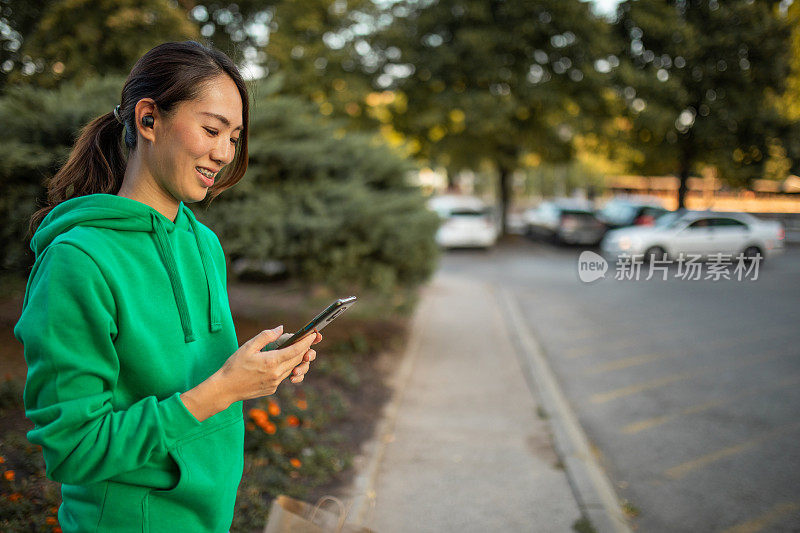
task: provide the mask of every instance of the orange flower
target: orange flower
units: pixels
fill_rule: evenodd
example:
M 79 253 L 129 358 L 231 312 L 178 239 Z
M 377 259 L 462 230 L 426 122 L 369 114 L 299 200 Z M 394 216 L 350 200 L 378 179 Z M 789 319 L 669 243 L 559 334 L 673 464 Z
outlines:
M 267 422 L 265 426 L 262 426 L 262 429 L 268 434 L 272 434 L 276 433 L 276 428 L 275 424 L 271 422 Z
M 9 495 L 8 498 L 11 502 L 15 502 L 21 499 L 23 494 L 16 492 Z
M 13 470 L 9 470 L 3 473 L 6 480 L 13 481 L 15 478 L 15 473 Z
M 56 515 L 58 511 L 58 507 L 54 507 L 56 506 L 50 508 L 50 513 Z
M 254 431 L 255 429 L 255 425 L 252 423 L 248 423 L 250 422 L 246 423 L 246 429 L 249 431 Z
M 274 416 L 278 416 L 281 412 L 280 408 L 278 404 L 272 400 L 271 399 L 268 403 L 268 411 L 269 415 Z
M 301 410 L 306 410 L 307 408 L 307 404 L 306 400 L 300 399 L 296 402 L 297 407 Z
M 301 462 L 299 459 L 295 458 L 291 458 L 290 461 L 291 465 L 296 468 L 300 468 L 301 464 Z
M 46 524 L 51 525 L 57 525 L 58 523 L 57 519 L 53 517 L 47 517 L 46 520 Z
M 5 463 L 5 458 L 2 456 L 0 456 L 0 464 Z
M 287 424 L 290 426 L 294 427 L 299 426 L 300 422 L 297 416 L 293 415 L 290 415 L 287 419 Z
M 62 533 L 62 529 L 58 526 L 57 526 L 52 529 L 53 533 Z
M 265 421 L 269 418 L 267 414 L 263 409 L 257 408 L 251 408 L 248 412 L 249 416 L 258 424 L 260 422 Z

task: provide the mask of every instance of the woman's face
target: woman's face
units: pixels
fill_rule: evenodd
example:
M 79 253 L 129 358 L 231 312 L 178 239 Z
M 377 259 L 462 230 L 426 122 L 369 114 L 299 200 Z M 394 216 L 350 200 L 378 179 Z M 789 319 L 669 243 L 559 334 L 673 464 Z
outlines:
M 167 139 L 167 143 L 157 143 L 151 172 L 158 183 L 177 199 L 190 204 L 204 199 L 209 188 L 214 182 L 219 171 L 233 160 L 237 142 L 242 132 L 242 121 L 243 111 L 241 97 L 236 85 L 226 74 L 209 81 L 198 99 L 179 103 L 174 109 L 174 113 L 166 120 L 161 121 L 162 132 L 155 131 L 157 139 Z M 206 169 L 209 176 L 203 176 L 198 168 Z

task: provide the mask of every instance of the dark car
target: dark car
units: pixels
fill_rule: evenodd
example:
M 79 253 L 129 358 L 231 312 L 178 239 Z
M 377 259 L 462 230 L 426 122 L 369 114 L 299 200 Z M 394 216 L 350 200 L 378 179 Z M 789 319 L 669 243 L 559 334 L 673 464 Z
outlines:
M 626 198 L 612 198 L 597 213 L 599 219 L 605 224 L 608 229 L 614 229 L 631 226 L 652 226 L 657 218 L 670 211 L 654 201 L 630 199 Z
M 543 201 L 538 207 L 527 210 L 523 216 L 525 221 L 526 233 L 530 238 L 538 238 L 561 244 L 576 244 L 595 245 L 599 243 L 607 228 L 595 215 L 589 202 L 572 199 L 559 199 L 561 200 Z

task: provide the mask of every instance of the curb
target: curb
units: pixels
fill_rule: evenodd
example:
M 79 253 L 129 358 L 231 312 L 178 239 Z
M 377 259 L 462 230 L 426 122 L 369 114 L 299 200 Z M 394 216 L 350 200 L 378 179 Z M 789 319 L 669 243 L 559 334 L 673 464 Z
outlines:
M 521 318 L 521 309 L 508 290 L 494 287 L 494 291 L 505 316 L 510 338 L 514 341 L 529 386 L 537 393 L 547 414 L 553 431 L 555 448 L 565 467 L 569 482 L 581 511 L 598 533 L 631 533 L 631 528 L 626 519 L 613 486 L 602 468 L 592 454 L 588 439 L 558 383 L 541 346 L 534 335 Z

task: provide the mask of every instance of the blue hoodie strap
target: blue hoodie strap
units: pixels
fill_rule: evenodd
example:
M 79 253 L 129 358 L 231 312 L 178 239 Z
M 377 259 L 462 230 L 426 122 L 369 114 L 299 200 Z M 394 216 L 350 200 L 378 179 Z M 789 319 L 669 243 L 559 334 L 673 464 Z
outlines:
M 201 237 L 200 230 L 193 214 L 189 212 L 186 215 L 190 222 L 198 247 L 205 272 L 208 285 L 210 306 L 209 307 L 209 327 L 211 332 L 221 331 L 222 327 L 222 322 L 220 304 L 219 285 L 216 268 L 214 266 L 208 248 L 207 243 Z M 188 208 L 183 208 L 189 211 Z
M 196 341 L 193 332 L 185 292 L 182 283 L 178 274 L 177 266 L 166 233 L 163 223 L 154 211 L 151 215 L 152 223 L 156 233 L 156 238 L 160 252 L 168 273 L 179 314 L 184 335 L 185 343 Z

